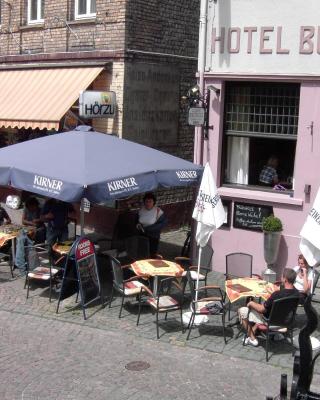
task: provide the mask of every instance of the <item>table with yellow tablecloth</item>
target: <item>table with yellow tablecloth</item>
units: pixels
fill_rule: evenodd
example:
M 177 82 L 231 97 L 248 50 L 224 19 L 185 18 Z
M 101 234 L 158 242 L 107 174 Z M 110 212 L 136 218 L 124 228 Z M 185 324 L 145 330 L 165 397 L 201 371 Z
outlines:
M 267 300 L 274 291 L 279 290 L 278 286 L 260 279 L 252 278 L 238 278 L 236 279 L 226 280 L 225 285 L 227 295 L 231 303 L 232 303 L 243 297 L 252 297 L 261 298 Z

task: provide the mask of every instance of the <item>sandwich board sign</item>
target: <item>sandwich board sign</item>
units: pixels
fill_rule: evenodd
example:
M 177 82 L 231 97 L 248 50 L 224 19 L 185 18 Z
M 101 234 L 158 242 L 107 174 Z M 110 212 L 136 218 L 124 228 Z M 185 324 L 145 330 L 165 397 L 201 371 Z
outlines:
M 66 259 L 63 279 L 58 303 L 56 312 L 58 312 L 60 302 L 66 298 L 71 296 L 76 293 L 80 294 L 80 300 L 83 312 L 84 319 L 86 319 L 86 314 L 85 310 L 88 305 L 96 300 L 100 300 L 102 305 L 101 288 L 97 266 L 94 244 L 88 239 L 84 237 L 81 237 L 73 244 Z

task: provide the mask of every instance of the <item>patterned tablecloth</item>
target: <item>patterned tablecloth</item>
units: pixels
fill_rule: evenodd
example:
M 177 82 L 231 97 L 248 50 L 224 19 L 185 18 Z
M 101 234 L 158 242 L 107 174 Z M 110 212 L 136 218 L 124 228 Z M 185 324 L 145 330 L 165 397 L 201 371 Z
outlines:
M 144 260 L 139 260 L 131 264 L 132 269 L 136 275 L 141 277 L 143 276 L 147 277 L 154 276 L 177 276 L 177 277 L 181 276 L 184 270 L 180 265 L 174 262 L 165 260 L 148 259 Z
M 279 290 L 279 287 L 271 283 L 267 282 L 263 280 L 252 278 L 236 278 L 238 279 L 227 280 L 225 283 L 226 292 L 229 299 L 231 303 L 232 303 L 243 297 L 250 297 L 248 296 L 263 298 L 261 299 L 267 300 L 274 291 Z
M 1 225 L 0 228 L 0 247 L 2 247 L 8 241 L 13 239 L 17 237 L 21 229 L 25 229 L 29 231 L 34 229 L 33 227 L 29 226 L 25 226 L 13 224 L 9 224 L 5 225 Z

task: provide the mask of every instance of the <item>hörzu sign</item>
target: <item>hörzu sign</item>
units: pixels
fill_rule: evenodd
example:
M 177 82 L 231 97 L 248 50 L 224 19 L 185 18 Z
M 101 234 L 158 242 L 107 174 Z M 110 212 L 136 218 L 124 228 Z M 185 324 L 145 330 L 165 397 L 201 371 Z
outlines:
M 79 99 L 79 116 L 86 118 L 114 118 L 116 110 L 116 96 L 115 92 L 88 91 L 81 91 Z

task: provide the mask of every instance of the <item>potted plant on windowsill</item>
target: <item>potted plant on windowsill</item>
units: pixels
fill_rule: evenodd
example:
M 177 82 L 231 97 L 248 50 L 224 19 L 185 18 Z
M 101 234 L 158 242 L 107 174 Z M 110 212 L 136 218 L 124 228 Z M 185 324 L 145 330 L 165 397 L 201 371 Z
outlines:
M 263 274 L 265 279 L 273 283 L 276 279 L 276 272 L 272 268 L 277 259 L 278 255 L 281 237 L 283 226 L 281 220 L 272 214 L 262 220 L 262 228 L 264 235 L 264 257 L 267 264 L 267 268 Z

